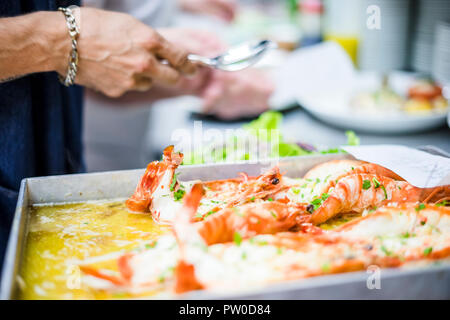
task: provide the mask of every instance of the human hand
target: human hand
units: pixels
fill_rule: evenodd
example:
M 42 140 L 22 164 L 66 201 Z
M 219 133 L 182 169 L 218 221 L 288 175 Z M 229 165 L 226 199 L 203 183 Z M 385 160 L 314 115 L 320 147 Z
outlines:
M 211 15 L 216 17 L 227 22 L 229 22 L 233 20 L 236 14 L 237 6 L 237 0 L 179 0 L 180 6 L 185 10 L 194 13 Z
M 213 57 L 227 50 L 227 46 L 216 34 L 203 30 L 184 28 L 164 28 L 157 30 L 165 39 L 189 52 L 208 57 Z M 185 94 L 192 95 L 199 95 L 210 80 L 213 70 L 209 68 L 199 67 L 195 76 L 185 77 L 180 77 L 177 85 L 171 88 L 175 95 Z
M 238 72 L 226 72 L 214 70 L 208 84 L 199 95 L 203 98 L 203 109 L 205 113 L 213 114 L 220 118 L 229 120 L 234 118 L 254 116 L 258 115 L 268 109 L 268 101 L 274 90 L 274 85 L 268 76 L 260 70 L 254 69 L 248 69 Z
M 79 62 L 76 83 L 89 87 L 101 92 L 110 97 L 118 97 L 131 90 L 146 91 L 154 84 L 175 85 L 180 78 L 180 74 L 192 74 L 197 70 L 196 66 L 187 60 L 187 51 L 163 38 L 159 33 L 129 15 L 90 8 L 76 9 L 77 21 L 81 22 L 81 32 L 78 40 Z M 56 69 L 60 74 L 65 75 L 67 66 L 67 52 L 66 55 Z M 167 64 L 162 64 L 161 59 L 167 60 Z
M 244 116 L 255 116 L 268 109 L 268 100 L 274 89 L 274 85 L 265 73 L 256 69 L 249 69 L 238 72 L 225 72 L 208 68 L 199 68 L 199 72 L 193 77 L 187 78 L 181 77 L 176 87 L 173 88 L 177 94 L 186 94 L 195 95 L 201 97 L 203 101 L 203 108 L 204 112 L 216 115 L 217 117 L 225 119 L 231 119 Z M 227 45 L 219 38 L 214 34 L 203 30 L 172 28 L 158 30 L 167 40 L 177 44 L 189 52 L 209 57 L 213 57 L 227 50 Z

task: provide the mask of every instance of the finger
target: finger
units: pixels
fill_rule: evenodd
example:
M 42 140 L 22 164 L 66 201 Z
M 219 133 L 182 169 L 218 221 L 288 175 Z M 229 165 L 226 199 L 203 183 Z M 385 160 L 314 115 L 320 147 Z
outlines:
M 165 59 L 169 62 L 171 66 L 185 74 L 192 74 L 196 72 L 197 66 L 193 63 L 189 61 L 187 57 L 188 55 L 187 51 L 176 46 L 161 37 L 160 45 L 156 48 L 155 52 L 158 57 Z
M 151 78 L 144 76 L 136 76 L 135 79 L 136 84 L 135 85 L 134 90 L 139 91 L 148 91 L 153 85 L 153 81 Z
M 142 75 L 155 80 L 163 84 L 173 85 L 177 83 L 180 77 L 180 73 L 169 65 L 164 65 L 163 63 L 153 56 L 150 56 L 148 66 L 144 71 Z

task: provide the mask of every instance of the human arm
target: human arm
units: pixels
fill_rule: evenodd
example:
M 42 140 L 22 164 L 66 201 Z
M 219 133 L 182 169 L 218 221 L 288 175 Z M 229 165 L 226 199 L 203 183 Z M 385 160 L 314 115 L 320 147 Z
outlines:
M 76 83 L 94 89 L 112 97 L 118 97 L 130 90 L 147 90 L 154 84 L 175 85 L 183 73 L 188 74 L 195 72 L 196 67 L 187 60 L 187 52 L 166 40 L 157 32 L 129 15 L 90 8 L 75 9 L 76 20 L 81 24 L 81 31 L 78 41 L 79 62 Z M 71 49 L 70 40 L 64 17 L 60 12 L 38 12 L 18 17 L 0 19 L 0 79 L 4 79 L 37 72 L 56 71 L 62 75 L 66 73 L 69 53 Z M 163 64 L 160 60 L 166 60 L 170 64 Z

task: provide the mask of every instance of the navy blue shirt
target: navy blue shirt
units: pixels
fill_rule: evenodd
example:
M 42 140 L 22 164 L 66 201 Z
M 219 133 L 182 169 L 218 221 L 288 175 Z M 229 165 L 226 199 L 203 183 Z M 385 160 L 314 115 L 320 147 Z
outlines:
M 76 173 L 84 170 L 81 139 L 82 121 L 82 88 L 77 86 L 65 87 L 59 83 L 56 72 L 33 74 L 22 78 L 0 84 L 0 269 L 13 216 L 15 209 L 21 180 L 27 177 Z M 60 6 L 67 6 L 73 4 L 80 4 L 77 1 L 35 0 L 1 0 L 0 5 L 0 17 L 10 17 L 42 10 L 56 10 Z

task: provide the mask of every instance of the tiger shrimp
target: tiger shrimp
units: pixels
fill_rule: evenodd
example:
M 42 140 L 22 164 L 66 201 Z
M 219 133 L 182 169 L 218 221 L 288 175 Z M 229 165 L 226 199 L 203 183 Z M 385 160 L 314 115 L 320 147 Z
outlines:
M 229 208 L 222 210 L 199 223 L 198 231 L 202 236 L 208 245 L 218 243 L 233 241 L 233 238 L 237 233 L 240 238 L 248 238 L 260 234 L 274 234 L 278 232 L 290 230 L 297 227 L 298 228 L 306 227 L 301 224 L 307 219 L 306 206 L 301 204 L 287 204 L 275 201 L 273 202 L 250 203 L 237 207 Z
M 174 192 L 178 190 L 179 185 L 175 178 L 175 170 L 181 163 L 183 159 L 183 154 L 173 152 L 174 146 L 169 146 L 164 151 L 162 161 L 154 161 L 149 164 L 145 172 L 137 186 L 133 195 L 126 201 L 126 205 L 129 210 L 137 212 L 150 212 L 154 220 L 158 222 L 168 222 L 172 220 L 175 212 L 181 208 L 181 203 L 174 201 Z
M 229 200 L 227 207 L 231 207 L 247 203 L 255 200 L 256 199 L 262 199 L 276 193 L 285 188 L 282 182 L 282 175 L 280 172 L 278 167 L 274 167 L 269 170 L 263 174 L 254 179 L 250 179 L 244 174 L 244 180 L 239 186 L 237 194 Z
M 206 191 L 196 215 L 194 221 L 202 220 L 211 214 L 216 213 L 224 209 L 238 206 L 264 199 L 270 198 L 274 194 L 278 192 L 286 187 L 283 182 L 281 174 L 277 166 L 256 177 L 250 177 L 241 172 L 241 178 L 203 182 L 203 185 Z
M 421 188 L 415 187 L 404 181 L 398 181 L 387 177 L 370 174 L 354 174 L 342 178 L 330 192 L 329 194 L 323 194 L 321 200 L 316 202 L 321 202 L 319 207 L 315 211 L 312 203 L 307 210 L 312 211 L 311 222 L 316 225 L 322 223 L 343 212 L 361 212 L 365 209 L 372 208 L 392 203 L 417 202 L 433 202 L 443 198 L 450 193 L 450 186 L 431 188 Z

